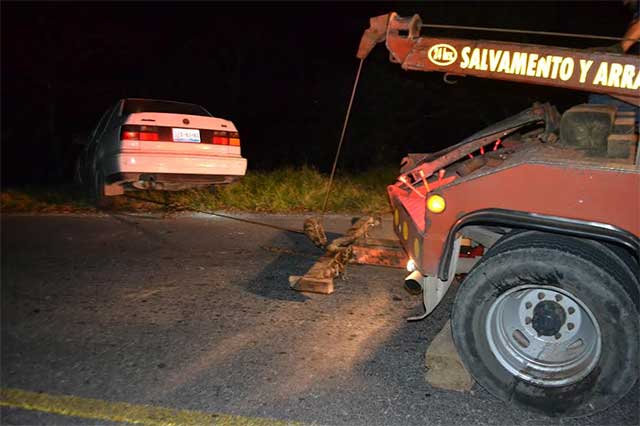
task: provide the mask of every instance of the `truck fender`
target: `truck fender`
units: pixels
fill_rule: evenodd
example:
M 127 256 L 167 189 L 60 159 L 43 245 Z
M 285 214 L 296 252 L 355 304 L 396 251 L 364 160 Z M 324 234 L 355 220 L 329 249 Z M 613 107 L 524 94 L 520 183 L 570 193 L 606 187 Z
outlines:
M 457 258 L 453 253 L 453 247 L 461 229 L 470 225 L 489 225 L 531 230 L 566 235 L 619 245 L 627 249 L 637 258 L 640 253 L 640 239 L 630 232 L 624 229 L 608 224 L 520 211 L 501 209 L 484 209 L 468 213 L 458 219 L 447 235 L 442 257 L 439 262 L 438 273 L 438 278 L 443 281 L 447 281 L 450 277 L 452 260 Z

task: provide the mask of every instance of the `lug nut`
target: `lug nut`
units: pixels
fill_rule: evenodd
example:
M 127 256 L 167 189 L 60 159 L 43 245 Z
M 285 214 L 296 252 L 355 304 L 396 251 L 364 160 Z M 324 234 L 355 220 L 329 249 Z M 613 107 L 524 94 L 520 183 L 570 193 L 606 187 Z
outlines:
M 568 330 L 573 330 L 575 326 L 573 323 L 568 323 L 567 326 Z
M 525 307 L 527 309 L 531 309 L 532 307 L 532 303 L 530 302 L 526 302 Z
M 525 320 L 525 324 L 530 324 L 532 321 L 531 317 L 526 317 Z
M 575 310 L 573 307 L 569 307 L 568 309 L 568 313 L 571 314 L 572 314 L 576 311 Z
M 562 295 L 558 294 L 556 294 L 555 299 L 558 302 L 560 302 L 562 299 L 563 298 Z
M 539 300 L 543 300 L 545 298 L 545 294 L 543 292 L 539 292 L 538 294 L 538 298 Z
M 560 339 L 562 335 L 560 334 L 562 333 L 558 333 L 554 335 L 555 339 Z

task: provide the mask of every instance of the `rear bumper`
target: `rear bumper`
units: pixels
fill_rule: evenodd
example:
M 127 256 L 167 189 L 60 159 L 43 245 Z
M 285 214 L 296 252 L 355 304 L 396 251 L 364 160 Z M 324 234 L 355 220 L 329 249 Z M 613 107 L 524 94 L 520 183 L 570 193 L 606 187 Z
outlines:
M 130 172 L 121 172 L 112 174 L 105 179 L 107 184 L 120 184 L 128 182 L 133 182 L 149 180 L 156 182 L 170 184 L 184 184 L 182 188 L 187 188 L 191 185 L 195 186 L 199 185 L 222 184 L 227 184 L 239 180 L 243 176 L 217 175 L 202 175 L 171 173 L 152 173 Z
M 121 153 L 108 158 L 104 163 L 104 171 L 107 181 L 113 182 L 127 180 L 137 180 L 141 174 L 154 174 L 157 181 L 178 182 L 211 182 L 220 181 L 219 177 L 238 178 L 245 175 L 247 166 L 247 159 L 240 157 L 231 157 L 196 155 L 180 155 L 129 153 Z

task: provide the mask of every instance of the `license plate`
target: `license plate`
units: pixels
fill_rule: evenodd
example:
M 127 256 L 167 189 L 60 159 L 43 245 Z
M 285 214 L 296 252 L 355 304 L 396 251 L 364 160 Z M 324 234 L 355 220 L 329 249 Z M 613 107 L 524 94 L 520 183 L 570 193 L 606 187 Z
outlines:
M 177 142 L 190 142 L 197 143 L 201 142 L 199 130 L 197 129 L 191 129 L 173 128 L 173 140 Z

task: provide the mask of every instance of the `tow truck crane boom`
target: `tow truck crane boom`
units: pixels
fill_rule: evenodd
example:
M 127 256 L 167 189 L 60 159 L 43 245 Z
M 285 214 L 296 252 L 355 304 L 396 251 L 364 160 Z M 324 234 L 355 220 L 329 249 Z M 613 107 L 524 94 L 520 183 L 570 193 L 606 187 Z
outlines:
M 422 21 L 419 15 L 408 18 L 400 17 L 395 12 L 370 18 L 370 26 L 362 36 L 357 54 L 360 59 L 365 59 L 377 43 L 385 42 L 392 62 L 400 64 L 403 69 L 419 71 L 438 71 L 455 75 L 470 76 L 558 87 L 611 95 L 633 105 L 640 105 L 640 57 L 633 55 L 610 53 L 533 44 L 437 37 L 421 35 Z

